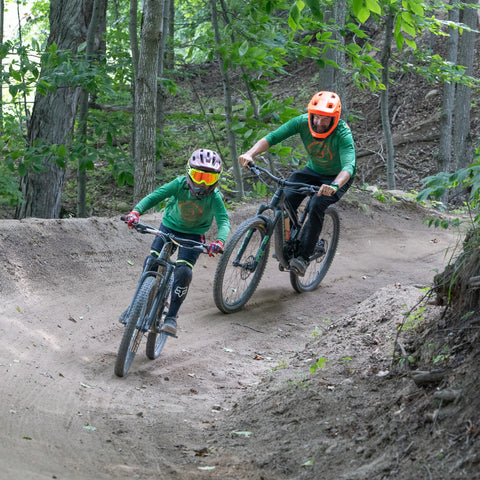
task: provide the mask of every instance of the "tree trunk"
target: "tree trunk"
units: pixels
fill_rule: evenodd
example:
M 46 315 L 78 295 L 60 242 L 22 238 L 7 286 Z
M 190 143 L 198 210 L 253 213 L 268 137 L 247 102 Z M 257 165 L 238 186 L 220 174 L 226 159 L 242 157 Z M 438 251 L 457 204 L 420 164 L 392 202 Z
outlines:
M 439 171 L 447 172 L 451 172 L 452 140 L 452 123 L 455 94 L 455 83 L 447 81 L 444 85 L 443 90 L 443 96 L 440 120 L 440 137 L 439 144 L 438 167 Z M 447 51 L 446 60 L 455 65 L 457 61 L 458 43 L 458 29 L 454 28 L 449 28 L 449 36 L 446 42 Z M 458 23 L 459 19 L 459 9 L 454 6 L 459 2 L 456 0 L 451 0 L 450 4 L 453 8 L 449 11 L 449 22 Z M 448 200 L 448 190 L 441 199 L 445 204 Z
M 319 79 L 318 83 L 321 87 L 317 90 L 335 91 L 335 68 L 327 62 L 319 71 Z M 333 14 L 329 7 L 326 7 L 324 14 L 324 22 L 327 24 L 332 21 L 332 17 L 334 17 L 334 12 Z M 336 59 L 336 51 L 329 47 L 324 55 L 328 60 L 335 61 Z
M 381 65 L 382 63 L 382 82 L 386 89 L 381 91 L 381 114 L 383 135 L 387 154 L 387 189 L 392 190 L 396 189 L 395 174 L 394 149 L 390 125 L 389 114 L 389 68 L 391 53 L 391 45 L 393 37 L 393 26 L 394 16 L 392 12 L 388 12 L 385 24 L 385 33 L 384 44 L 382 50 Z
M 218 53 L 219 68 L 221 72 L 224 92 L 224 103 L 226 119 L 227 133 L 230 153 L 234 174 L 236 189 L 236 197 L 238 201 L 244 197 L 244 191 L 240 166 L 238 162 L 238 152 L 237 152 L 235 136 L 231 128 L 232 120 L 232 110 L 231 87 L 227 69 L 224 66 L 224 62 L 221 52 Z M 212 19 L 212 25 L 214 32 L 215 41 L 217 48 L 221 46 L 221 40 L 219 31 L 216 1 L 214 0 L 210 0 Z
M 160 45 L 158 73 L 157 94 L 157 115 L 156 113 L 157 129 L 158 134 L 162 139 L 164 135 L 165 115 L 165 107 L 167 96 L 165 89 L 163 86 L 162 81 L 164 74 L 166 58 L 168 54 L 167 47 L 167 35 L 164 33 L 161 39 Z M 165 0 L 163 8 L 163 21 L 162 32 L 167 32 L 169 28 L 169 16 L 171 11 L 170 4 L 175 2 L 173 0 Z M 157 160 L 156 171 L 159 176 L 163 176 L 164 165 L 163 156 L 161 153 Z
M 168 29 L 167 48 L 167 52 L 165 60 L 165 68 L 169 70 L 173 70 L 175 65 L 174 43 L 175 21 L 175 4 L 174 0 L 169 0 L 169 16 Z
M 96 50 L 98 51 L 104 29 L 98 27 L 101 25 L 106 28 L 105 18 L 106 14 L 107 0 L 94 0 L 92 15 L 88 29 L 87 35 L 86 54 L 86 59 L 90 66 L 93 62 L 93 56 Z M 77 217 L 87 217 L 86 188 L 87 177 L 85 168 L 80 160 L 78 167 L 77 174 Z M 89 94 L 87 89 L 83 88 L 80 101 L 79 128 L 81 140 L 87 148 L 87 132 L 88 110 Z
M 45 145 L 45 152 L 41 160 L 42 171 L 28 170 L 20 183 L 23 199 L 17 209 L 16 218 L 32 217 L 49 218 L 59 218 L 61 210 L 61 198 L 65 175 L 65 167 L 56 162 L 48 147 L 52 145 L 68 145 L 73 131 L 75 119 L 81 88 L 76 86 L 65 85 L 54 92 L 44 95 L 36 94 L 32 115 L 28 128 L 28 141 L 30 146 L 41 144 Z M 54 43 L 62 50 L 67 50 L 76 53 L 79 45 L 85 42 L 87 34 L 87 20 L 91 15 L 93 0 L 50 0 L 50 34 L 47 44 L 47 49 Z
M 473 160 L 473 149 L 470 124 L 471 120 L 471 87 L 459 84 L 457 88 L 455 103 L 454 129 L 453 135 L 455 170 L 458 170 L 471 164 Z M 475 41 L 475 32 L 464 30 L 459 41 L 458 64 L 466 67 L 466 75 L 474 76 L 473 65 Z M 470 27 L 472 30 L 476 30 L 478 17 L 478 12 L 476 8 L 464 8 L 462 14 L 461 22 Z M 476 5 L 478 4 L 478 0 L 467 0 L 466 4 L 470 3 Z
M 342 110 L 341 114 L 342 118 L 345 122 L 348 118 L 348 101 L 345 82 L 345 73 L 347 66 L 345 54 L 342 49 L 336 49 L 334 59 L 339 68 L 335 69 L 334 78 L 335 91 L 340 97 L 342 105 Z M 338 45 L 341 47 L 345 47 L 345 38 L 341 33 L 344 29 L 347 9 L 346 0 L 338 0 L 335 4 L 335 21 L 336 29 L 334 35 L 334 39 L 338 41 Z
M 138 13 L 138 0 L 130 0 L 129 25 L 130 47 L 131 51 L 133 72 L 132 89 L 131 93 L 132 97 L 132 111 L 135 112 L 136 96 L 136 79 L 138 72 L 138 60 L 139 56 L 138 35 L 137 29 Z M 136 158 L 135 153 L 135 117 L 132 115 L 132 136 L 130 144 L 130 154 L 133 159 Z
M 143 7 L 140 50 L 138 62 L 138 72 L 136 76 L 135 118 L 135 157 L 134 186 L 134 201 L 136 202 L 155 189 L 156 180 L 156 120 L 157 98 L 157 81 L 159 46 L 161 41 L 162 31 L 163 0 L 145 0 Z

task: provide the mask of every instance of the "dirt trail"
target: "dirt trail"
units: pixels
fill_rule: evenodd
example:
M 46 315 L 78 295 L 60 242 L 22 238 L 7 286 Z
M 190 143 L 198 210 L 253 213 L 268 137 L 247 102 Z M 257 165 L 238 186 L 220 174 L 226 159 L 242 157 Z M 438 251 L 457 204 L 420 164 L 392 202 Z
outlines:
M 399 308 L 418 292 L 418 287 L 430 284 L 434 271 L 443 267 L 445 250 L 457 241 L 450 232 L 427 229 L 416 212 L 377 210 L 368 214 L 345 206 L 341 211 L 343 231 L 338 254 L 321 288 L 316 293 L 299 295 L 291 289 L 287 274 L 281 274 L 271 259 L 261 285 L 245 310 L 227 317 L 215 309 L 211 290 L 216 261 L 202 255 L 197 265 L 189 296 L 181 311 L 179 340 L 169 340 L 161 356 L 154 363 L 145 357 L 143 344 L 127 377 L 119 380 L 112 371 L 123 328 L 116 319 L 128 304 L 151 239 L 128 230 L 117 219 L 97 218 L 92 219 L 0 221 L 0 370 L 3 374 L 0 395 L 0 478 L 5 480 L 36 479 L 175 479 L 318 478 L 312 469 L 284 470 L 277 464 L 292 447 L 281 442 L 302 434 L 296 431 L 297 422 L 282 417 L 281 408 L 272 415 L 271 431 L 263 431 L 265 451 L 257 441 L 255 451 L 248 451 L 248 438 L 225 436 L 230 427 L 257 418 L 254 408 L 264 397 L 256 385 L 284 365 L 302 361 L 308 368 L 316 354 L 301 354 L 314 332 L 322 331 L 320 347 L 327 358 L 352 356 L 359 363 L 375 354 L 388 359 L 388 342 L 378 351 L 378 345 L 355 344 L 345 315 L 381 289 L 387 287 L 389 302 Z M 372 405 L 357 387 L 337 401 L 354 407 Z M 396 318 L 392 309 L 381 329 L 394 332 Z M 233 226 L 249 213 L 243 208 L 232 213 Z M 153 224 L 159 224 L 159 216 L 144 216 Z M 284 400 L 295 403 L 291 393 L 285 391 Z M 345 451 L 337 462 L 345 460 Z

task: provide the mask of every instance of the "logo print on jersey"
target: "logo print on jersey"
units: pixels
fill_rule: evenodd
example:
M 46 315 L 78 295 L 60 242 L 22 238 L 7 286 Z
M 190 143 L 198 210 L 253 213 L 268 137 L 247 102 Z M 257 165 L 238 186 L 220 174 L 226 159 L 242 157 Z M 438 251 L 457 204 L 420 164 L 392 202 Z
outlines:
M 326 164 L 332 160 L 333 155 L 326 144 L 322 141 L 314 141 L 308 145 L 308 151 L 311 157 L 314 162 L 320 165 Z
M 188 223 L 192 223 L 197 222 L 199 218 L 203 215 L 203 209 L 201 209 L 197 203 L 193 202 L 185 202 L 183 203 L 179 203 L 179 207 L 182 219 Z

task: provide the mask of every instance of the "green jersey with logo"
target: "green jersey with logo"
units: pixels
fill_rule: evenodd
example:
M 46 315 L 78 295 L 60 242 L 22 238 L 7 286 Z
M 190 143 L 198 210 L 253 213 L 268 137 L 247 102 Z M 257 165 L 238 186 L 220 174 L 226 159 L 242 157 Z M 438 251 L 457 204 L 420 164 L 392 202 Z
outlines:
M 179 232 L 203 235 L 209 230 L 215 218 L 218 229 L 217 239 L 225 243 L 230 230 L 230 225 L 227 211 L 224 204 L 221 192 L 216 188 L 211 195 L 204 198 L 198 199 L 191 195 L 185 175 L 177 178 L 171 182 L 161 186 L 141 200 L 133 209 L 141 214 L 152 208 L 162 201 L 168 199 L 162 222 L 165 226 Z
M 268 134 L 265 138 L 270 146 L 275 145 L 288 138 L 298 133 L 308 154 L 308 159 L 307 166 L 319 174 L 335 176 L 343 170 L 349 173 L 353 179 L 356 172 L 356 157 L 353 137 L 350 129 L 344 121 L 340 120 L 336 128 L 327 138 L 323 139 L 316 138 L 311 134 L 308 123 L 308 113 L 294 118 L 289 121 L 274 131 Z

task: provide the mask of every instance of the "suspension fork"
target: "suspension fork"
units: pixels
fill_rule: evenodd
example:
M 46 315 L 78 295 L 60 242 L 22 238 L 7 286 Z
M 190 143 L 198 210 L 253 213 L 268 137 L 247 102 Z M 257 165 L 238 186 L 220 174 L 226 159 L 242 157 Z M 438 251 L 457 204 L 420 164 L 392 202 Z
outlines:
M 254 230 L 249 230 L 246 234 L 233 260 L 233 265 L 243 267 L 241 268 L 246 268 L 251 271 L 255 271 L 257 265 L 264 254 L 267 245 L 271 238 L 276 221 L 274 217 L 273 221 L 270 217 L 260 214 L 260 211 L 265 211 L 268 207 L 262 206 L 260 207 L 258 217 L 265 222 L 266 232 L 258 249 L 253 260 L 247 264 L 241 261 L 245 251 L 249 244 L 253 234 Z

